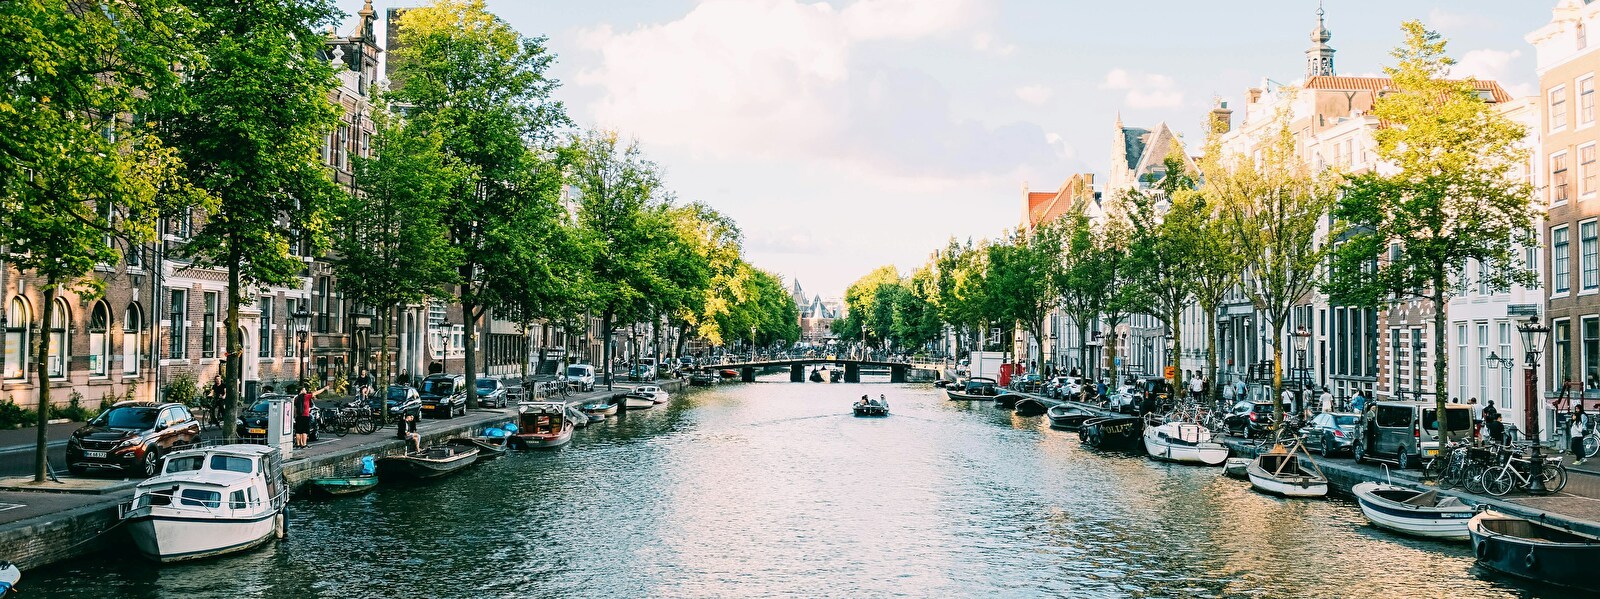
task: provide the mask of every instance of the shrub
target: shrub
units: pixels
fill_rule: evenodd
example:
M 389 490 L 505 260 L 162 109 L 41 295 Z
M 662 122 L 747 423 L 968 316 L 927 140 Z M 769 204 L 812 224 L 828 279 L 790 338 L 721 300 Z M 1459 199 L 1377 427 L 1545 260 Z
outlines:
M 69 404 L 65 407 L 51 405 L 51 418 L 64 418 L 74 422 L 83 422 L 91 419 L 99 412 L 83 407 L 83 396 L 78 391 L 73 391 L 69 396 Z
M 197 380 L 193 374 L 185 372 L 176 375 L 171 378 L 163 389 L 163 396 L 166 401 L 178 403 L 193 407 L 197 405 L 197 400 L 200 396 Z
M 31 426 L 37 422 L 37 412 L 18 405 L 8 397 L 0 405 L 0 429 L 14 429 L 20 426 Z

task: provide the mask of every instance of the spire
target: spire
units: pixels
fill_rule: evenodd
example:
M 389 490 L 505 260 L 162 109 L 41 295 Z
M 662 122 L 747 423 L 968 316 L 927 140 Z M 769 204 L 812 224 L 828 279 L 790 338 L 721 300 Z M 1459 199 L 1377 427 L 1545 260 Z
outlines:
M 1333 57 L 1335 50 L 1327 44 L 1331 39 L 1331 32 L 1325 27 L 1324 10 L 1320 1 L 1316 12 L 1318 20 L 1317 27 L 1310 33 L 1311 46 L 1307 51 L 1307 65 L 1306 78 L 1335 75 L 1333 63 Z

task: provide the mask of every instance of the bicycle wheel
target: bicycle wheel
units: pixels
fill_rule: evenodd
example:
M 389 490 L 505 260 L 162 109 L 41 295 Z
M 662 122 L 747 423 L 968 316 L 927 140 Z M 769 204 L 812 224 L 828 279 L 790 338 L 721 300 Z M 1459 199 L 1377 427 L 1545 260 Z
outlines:
M 1597 453 L 1600 453 L 1600 435 L 1591 434 L 1584 437 L 1581 445 L 1583 452 L 1583 459 L 1593 458 Z
M 342 414 L 335 413 L 331 416 L 325 416 L 321 423 L 321 430 L 334 434 L 339 437 L 344 437 L 349 431 L 349 425 L 345 418 Z
M 1510 492 L 1515 485 L 1514 476 L 1505 466 L 1494 466 L 1485 471 L 1482 478 L 1484 490 L 1491 495 L 1498 497 L 1504 496 Z
M 378 428 L 378 422 L 369 414 L 363 413 L 355 416 L 355 422 L 353 427 L 356 433 L 365 435 L 374 433 Z
M 1464 469 L 1461 486 L 1465 490 L 1470 493 L 1481 494 L 1485 492 L 1484 483 L 1484 477 L 1486 470 L 1482 465 L 1476 464 L 1469 464 Z
M 1568 481 L 1568 475 L 1567 470 L 1563 464 L 1547 464 L 1541 472 L 1543 481 L 1547 490 L 1552 493 L 1559 492 L 1563 490 Z

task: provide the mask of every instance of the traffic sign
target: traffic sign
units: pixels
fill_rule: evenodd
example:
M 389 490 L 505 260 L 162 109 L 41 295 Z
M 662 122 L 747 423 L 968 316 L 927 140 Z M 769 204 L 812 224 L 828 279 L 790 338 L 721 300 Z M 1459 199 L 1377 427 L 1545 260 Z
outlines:
M 1175 378 L 1176 371 L 1174 367 L 1170 365 L 1164 366 L 1164 378 L 1171 379 Z

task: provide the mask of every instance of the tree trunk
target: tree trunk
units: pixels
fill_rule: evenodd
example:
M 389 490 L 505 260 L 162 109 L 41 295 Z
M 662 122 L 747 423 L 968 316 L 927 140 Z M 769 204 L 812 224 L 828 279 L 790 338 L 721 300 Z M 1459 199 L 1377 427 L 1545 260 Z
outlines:
M 242 299 L 241 278 L 238 265 L 241 261 L 237 255 L 237 250 L 232 250 L 229 262 L 228 277 L 228 310 L 225 318 L 228 335 L 228 358 L 225 376 L 225 394 L 222 427 L 225 441 L 230 444 L 237 441 L 237 431 L 234 425 L 238 418 L 240 379 L 242 375 L 242 341 L 238 330 L 239 310 Z
M 604 374 L 605 382 L 608 391 L 613 390 L 613 374 L 612 370 L 613 350 L 610 342 L 613 332 L 613 326 L 614 312 L 607 310 L 602 314 L 602 353 L 603 361 L 601 368 Z M 625 409 L 617 413 L 623 415 Z
M 1108 331 L 1103 338 L 1103 345 L 1105 349 L 1105 358 L 1109 373 L 1110 381 L 1108 385 L 1109 389 L 1113 391 L 1118 388 L 1119 378 L 1118 368 L 1116 359 L 1117 355 L 1117 341 L 1115 332 L 1116 328 L 1114 325 L 1109 327 Z
M 1448 385 L 1446 377 L 1448 373 L 1447 348 L 1444 342 L 1447 323 L 1446 316 L 1444 290 L 1447 283 L 1441 275 L 1434 280 L 1433 293 L 1433 344 L 1435 351 L 1433 358 L 1434 363 L 1436 398 L 1436 429 L 1441 448 L 1450 441 L 1449 420 L 1446 410 Z M 1440 269 L 1434 272 L 1444 272 Z M 1424 421 L 1423 426 L 1428 426 Z
M 1206 377 L 1208 390 L 1210 395 L 1209 399 L 1214 403 L 1220 403 L 1220 379 L 1218 366 L 1217 347 L 1216 320 L 1215 307 L 1201 306 L 1205 314 L 1205 322 L 1207 341 L 1207 370 Z
M 392 371 L 389 356 L 388 338 L 395 314 L 395 307 L 390 307 L 381 311 L 380 334 L 380 358 L 381 362 L 376 385 L 374 385 L 374 394 L 379 400 L 381 423 L 386 421 L 388 417 L 387 408 L 387 387 L 388 381 L 392 380 Z
M 1080 370 L 1079 375 L 1085 378 L 1092 379 L 1098 378 L 1090 374 L 1087 360 L 1088 354 L 1087 346 L 1088 334 L 1087 327 L 1080 323 L 1078 325 L 1079 341 L 1077 366 Z
M 1170 364 L 1173 370 L 1172 380 L 1173 392 L 1173 397 L 1176 398 L 1182 394 L 1181 367 L 1181 351 L 1182 347 L 1181 332 L 1181 311 L 1175 310 L 1169 315 L 1170 333 L 1172 337 Z
M 49 352 L 49 324 L 55 308 L 54 303 L 56 295 L 56 281 L 52 276 L 43 288 L 43 304 L 38 332 L 35 343 L 36 350 L 35 357 L 37 372 L 38 388 L 35 482 L 46 482 L 48 450 L 48 422 L 51 403 L 48 366 Z M 31 326 L 33 323 L 22 323 L 22 326 Z
M 478 310 L 477 306 L 464 300 L 463 304 L 464 324 L 465 380 L 466 390 L 466 407 L 473 410 L 478 408 L 476 393 L 476 357 L 475 343 L 477 335 Z
M 1283 370 L 1282 359 L 1283 351 L 1281 338 L 1284 319 L 1280 318 L 1275 321 L 1273 327 L 1273 337 L 1271 343 L 1273 354 L 1273 396 L 1275 423 L 1281 422 L 1285 409 L 1282 401 L 1283 381 Z

